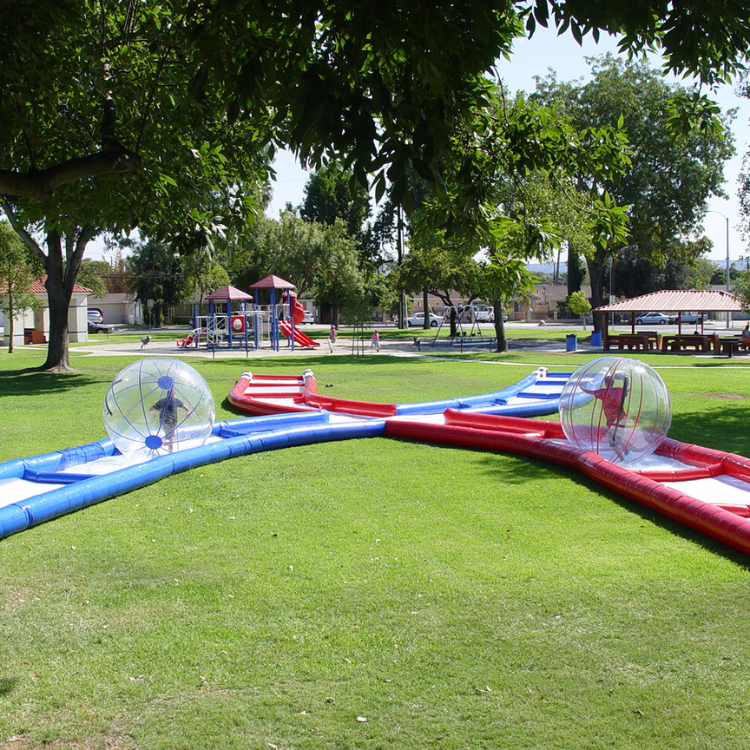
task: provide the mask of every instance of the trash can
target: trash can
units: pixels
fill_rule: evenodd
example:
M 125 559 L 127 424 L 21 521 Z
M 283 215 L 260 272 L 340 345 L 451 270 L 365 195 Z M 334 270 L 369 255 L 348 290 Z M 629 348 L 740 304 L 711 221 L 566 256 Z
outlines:
M 600 347 L 602 344 L 602 335 L 601 331 L 593 331 L 591 335 L 591 339 L 590 343 L 592 347 Z
M 566 334 L 566 352 L 573 352 L 577 351 L 577 334 Z

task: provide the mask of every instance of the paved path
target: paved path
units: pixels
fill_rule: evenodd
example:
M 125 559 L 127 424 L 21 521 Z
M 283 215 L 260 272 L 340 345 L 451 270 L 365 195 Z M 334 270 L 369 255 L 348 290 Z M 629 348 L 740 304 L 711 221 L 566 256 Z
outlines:
M 139 337 L 134 336 L 132 342 L 108 343 L 106 339 L 99 339 L 94 335 L 87 344 L 71 347 L 71 353 L 84 353 L 99 356 L 172 356 L 212 359 L 239 358 L 255 359 L 260 357 L 321 356 L 352 355 L 353 351 L 352 340 L 348 338 L 339 340 L 331 347 L 326 339 L 319 347 L 311 348 L 296 347 L 293 351 L 284 341 L 277 352 L 267 345 L 258 349 L 225 349 L 209 350 L 204 347 L 183 349 L 177 347 L 173 341 L 152 341 L 142 347 Z M 416 348 L 409 342 L 405 340 L 391 342 L 381 340 L 379 353 L 394 356 L 421 356 Z M 377 350 L 372 348 L 368 337 L 363 348 L 365 354 L 378 354 Z M 435 348 L 434 353 L 440 353 Z
M 72 353 L 84 353 L 99 356 L 173 356 L 210 359 L 241 358 L 252 359 L 261 357 L 320 356 L 353 355 L 352 338 L 340 338 L 331 348 L 326 337 L 319 347 L 311 348 L 295 347 L 294 351 L 283 341 L 278 352 L 274 351 L 269 344 L 258 349 L 225 349 L 209 350 L 204 347 L 183 349 L 176 346 L 175 342 L 181 335 L 176 331 L 174 341 L 151 341 L 143 347 L 139 336 L 133 335 L 130 342 L 109 343 L 106 337 L 92 335 L 88 343 L 70 348 Z M 410 339 L 389 340 L 381 338 L 379 351 L 372 347 L 368 336 L 359 352 L 364 351 L 364 355 L 376 354 L 405 357 L 439 357 L 449 353 L 454 356 L 463 352 L 457 347 L 440 346 L 432 347 L 425 342 L 419 350 Z M 565 354 L 565 343 L 541 341 L 537 344 L 527 340 L 520 347 L 518 342 L 511 342 L 511 351 L 541 352 Z M 478 348 L 466 346 L 463 353 L 490 352 L 489 345 Z M 579 352 L 599 351 L 586 345 L 579 344 Z

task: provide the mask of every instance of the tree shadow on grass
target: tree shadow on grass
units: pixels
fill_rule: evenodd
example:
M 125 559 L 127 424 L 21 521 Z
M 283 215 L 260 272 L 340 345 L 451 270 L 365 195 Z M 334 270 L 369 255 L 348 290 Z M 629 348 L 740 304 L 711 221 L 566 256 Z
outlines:
M 42 396 L 46 394 L 66 392 L 82 386 L 88 385 L 98 381 L 96 379 L 76 372 L 62 374 L 48 373 L 30 369 L 10 371 L 0 371 L 0 397 L 7 396 Z
M 661 514 L 655 510 L 623 496 L 607 488 L 576 471 L 529 457 L 495 453 L 487 453 L 480 461 L 485 467 L 487 473 L 496 477 L 498 481 L 508 485 L 520 485 L 526 482 L 537 481 L 545 475 L 558 477 L 562 480 L 568 480 L 581 487 L 598 494 L 617 504 L 625 510 L 638 516 L 643 520 L 691 542 L 714 554 L 720 555 L 746 569 L 750 570 L 750 560 L 747 555 L 715 539 Z M 508 459 L 500 462 L 495 459 L 498 454 Z M 450 449 L 450 446 L 434 446 L 437 448 Z
M 0 697 L 9 694 L 14 688 L 16 684 L 17 680 L 12 678 L 6 678 L 0 677 Z
M 668 436 L 679 441 L 703 446 L 738 454 L 750 458 L 750 401 L 739 403 L 735 401 L 726 401 L 731 407 L 713 409 L 709 412 L 701 411 L 682 413 L 674 419 Z

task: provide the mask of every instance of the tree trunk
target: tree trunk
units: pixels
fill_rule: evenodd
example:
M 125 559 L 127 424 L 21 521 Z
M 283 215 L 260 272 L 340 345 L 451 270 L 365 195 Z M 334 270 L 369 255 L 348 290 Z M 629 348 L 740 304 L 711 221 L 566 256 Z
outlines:
M 595 259 L 587 258 L 587 264 L 591 286 L 591 300 L 592 308 L 596 308 L 604 305 L 604 290 L 603 286 L 604 274 L 604 268 L 603 264 Z M 593 327 L 594 331 L 603 331 L 606 313 L 593 313 Z
M 69 337 L 68 314 L 71 296 L 66 291 L 61 275 L 55 279 L 49 271 L 46 284 L 47 291 L 50 328 L 46 363 L 42 366 L 43 370 L 53 372 L 71 372 L 69 361 Z
M 457 334 L 457 312 L 455 306 L 451 305 L 450 308 L 449 320 L 450 324 L 450 337 L 455 338 Z
M 53 372 L 69 372 L 68 312 L 73 291 L 87 244 L 96 236 L 95 228 L 90 225 L 76 228 L 66 235 L 64 256 L 62 236 L 57 231 L 49 231 L 46 236 L 47 254 L 26 230 L 7 202 L 0 200 L 5 214 L 16 232 L 32 253 L 41 263 L 47 275 L 45 286 L 47 291 L 50 331 L 46 362 L 38 369 Z
M 500 353 L 504 353 L 508 351 L 508 345 L 504 327 L 503 312 L 503 307 L 501 302 L 493 301 L 494 326 L 497 344 L 496 348 L 496 352 Z
M 575 248 L 569 242 L 568 249 L 567 272 L 567 288 L 569 297 L 573 292 L 580 291 L 584 276 L 581 266 L 580 257 Z
M 429 307 L 429 292 L 426 286 L 423 290 L 423 304 L 424 316 L 423 329 L 429 330 L 431 326 L 430 314 Z
M 9 296 L 8 318 L 9 320 L 9 334 L 8 353 L 11 354 L 14 352 L 14 329 L 15 325 L 14 316 L 15 312 L 13 304 L 13 290 L 9 288 L 8 292 Z
M 90 234 L 88 230 L 80 233 L 78 240 L 66 242 L 66 263 L 63 258 L 62 237 L 56 232 L 47 232 L 47 251 L 44 264 L 47 277 L 45 285 L 47 291 L 50 328 L 47 359 L 40 369 L 51 372 L 70 372 L 69 355 L 69 332 L 68 317 L 70 302 L 82 255 Z

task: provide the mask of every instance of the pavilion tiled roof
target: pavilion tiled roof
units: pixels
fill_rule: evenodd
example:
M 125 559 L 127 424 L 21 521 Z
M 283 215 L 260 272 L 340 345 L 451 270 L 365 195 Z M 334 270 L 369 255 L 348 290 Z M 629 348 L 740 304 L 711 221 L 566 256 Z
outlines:
M 725 291 L 665 290 L 622 301 L 596 308 L 597 312 L 611 312 L 616 313 L 631 312 L 636 313 L 653 311 L 658 312 L 737 312 L 743 310 L 740 301 L 732 294 Z

